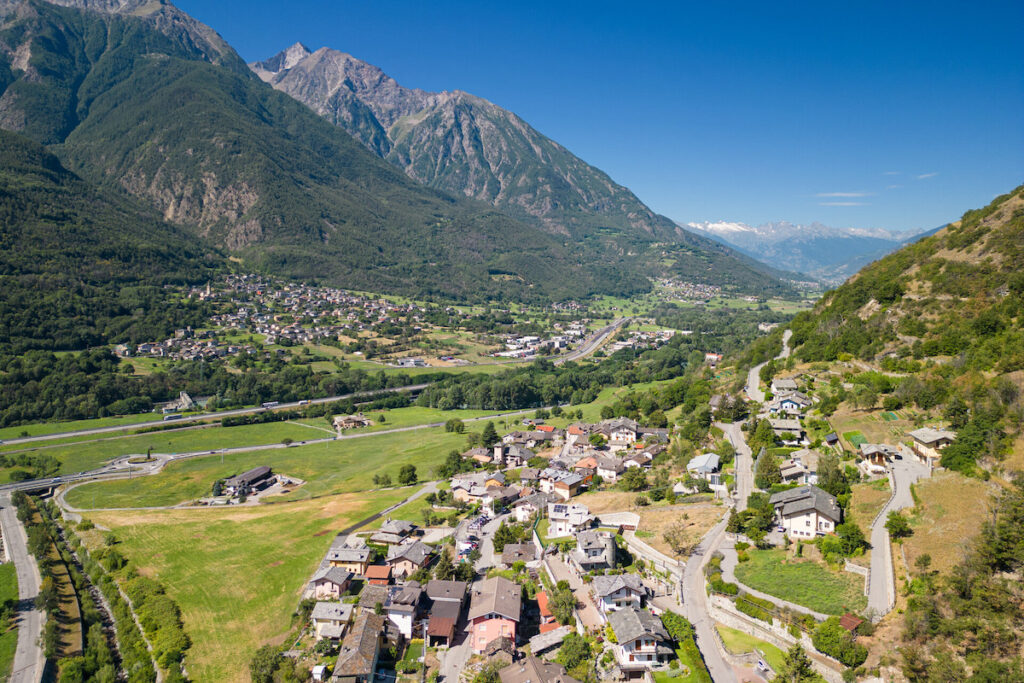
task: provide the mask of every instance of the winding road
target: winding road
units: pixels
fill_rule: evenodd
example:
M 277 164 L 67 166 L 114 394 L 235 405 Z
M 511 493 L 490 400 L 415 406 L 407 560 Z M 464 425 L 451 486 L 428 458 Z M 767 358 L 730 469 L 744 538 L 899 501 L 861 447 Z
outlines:
M 920 479 L 930 476 L 929 468 L 908 453 L 902 459 L 893 461 L 890 470 L 894 488 L 893 495 L 877 516 L 872 525 L 870 541 L 872 547 L 868 599 L 868 607 L 877 620 L 892 610 L 895 600 L 895 583 L 889 534 L 885 525 L 890 512 L 913 506 L 914 502 L 910 487 Z
M 760 380 L 760 370 L 768 363 L 766 362 L 753 367 L 749 370 L 746 388 L 746 392 L 749 399 L 758 403 L 763 403 L 765 399 L 765 393 L 759 388 Z M 792 335 L 792 331 L 788 329 L 783 332 L 782 343 L 783 347 L 779 355 L 775 357 L 776 360 L 788 358 L 791 352 L 788 342 Z

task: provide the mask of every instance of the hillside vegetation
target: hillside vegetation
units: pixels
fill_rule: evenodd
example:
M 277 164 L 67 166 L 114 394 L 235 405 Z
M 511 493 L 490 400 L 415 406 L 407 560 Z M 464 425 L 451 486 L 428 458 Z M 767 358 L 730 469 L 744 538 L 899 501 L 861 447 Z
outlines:
M 942 503 L 929 493 L 933 484 L 958 485 L 955 475 L 940 475 L 919 487 L 921 501 L 911 516 L 914 524 L 930 523 L 935 527 L 914 535 L 903 589 L 908 600 L 902 616 L 892 613 L 900 626 L 896 663 L 910 683 L 1024 681 L 1024 593 L 1021 589 L 1024 566 L 1024 476 L 1012 470 L 1020 456 L 1012 451 L 1024 424 L 1024 405 L 1021 401 L 1024 353 L 1024 185 L 980 209 L 966 212 L 961 220 L 864 268 L 857 276 L 825 296 L 813 311 L 798 314 L 790 324 L 795 358 L 831 373 L 831 380 L 815 384 L 821 414 L 830 415 L 845 401 L 864 416 L 880 407 L 895 419 L 898 410 L 915 424 L 949 428 L 956 433 L 955 441 L 942 451 L 942 467 L 990 481 L 996 495 L 985 501 L 983 485 L 959 485 L 953 495 L 974 509 L 984 509 L 984 522 L 956 530 L 959 520 L 927 519 Z M 750 359 L 764 358 L 765 341 L 748 353 Z M 765 369 L 769 377 L 779 371 L 772 362 Z M 953 544 L 964 538 L 963 547 L 936 548 Z M 949 507 L 942 514 L 957 514 Z
M 140 341 L 173 332 L 176 327 L 200 323 L 208 313 L 196 302 L 168 300 L 163 285 L 204 282 L 220 267 L 221 258 L 180 229 L 162 222 L 159 217 L 114 193 L 97 189 L 65 169 L 58 160 L 36 143 L 0 129 L 0 349 L 0 358 L 33 350 L 70 350 L 117 341 Z
M 825 399 L 825 407 L 848 398 L 864 409 L 881 402 L 887 411 L 910 405 L 935 414 L 935 421 L 949 426 L 958 433 L 956 442 L 944 450 L 943 467 L 986 476 L 999 468 L 1024 420 L 1024 405 L 1021 401 L 1024 360 L 1024 249 L 1024 186 L 994 200 L 987 208 L 967 212 L 961 220 L 864 268 L 855 278 L 825 296 L 813 311 L 798 314 L 791 323 L 796 358 L 806 361 L 850 361 L 868 371 L 855 378 L 853 394 L 841 389 Z

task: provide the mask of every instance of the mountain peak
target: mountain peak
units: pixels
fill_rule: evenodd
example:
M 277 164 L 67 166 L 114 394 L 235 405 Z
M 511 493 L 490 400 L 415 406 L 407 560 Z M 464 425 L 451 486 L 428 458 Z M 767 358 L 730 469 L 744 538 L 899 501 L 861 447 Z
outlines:
M 301 42 L 297 42 L 270 58 L 250 65 L 254 72 L 263 80 L 269 82 L 275 75 L 292 68 L 313 52 Z

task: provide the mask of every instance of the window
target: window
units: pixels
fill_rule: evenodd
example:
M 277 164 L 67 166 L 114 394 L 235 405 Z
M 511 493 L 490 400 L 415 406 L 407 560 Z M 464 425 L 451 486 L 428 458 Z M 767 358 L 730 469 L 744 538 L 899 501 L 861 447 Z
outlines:
M 811 526 L 811 521 L 812 520 L 808 519 L 806 521 L 806 526 L 809 527 Z

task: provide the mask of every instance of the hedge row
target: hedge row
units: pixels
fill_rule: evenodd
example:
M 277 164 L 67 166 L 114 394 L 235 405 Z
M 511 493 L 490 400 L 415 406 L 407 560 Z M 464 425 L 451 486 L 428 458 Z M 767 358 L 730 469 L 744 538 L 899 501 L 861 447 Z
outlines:
M 158 664 L 167 671 L 178 670 L 185 652 L 191 644 L 184 631 L 179 607 L 165 592 L 163 587 L 155 581 L 146 577 L 137 576 L 126 582 L 124 589 L 153 648 L 153 654 Z

